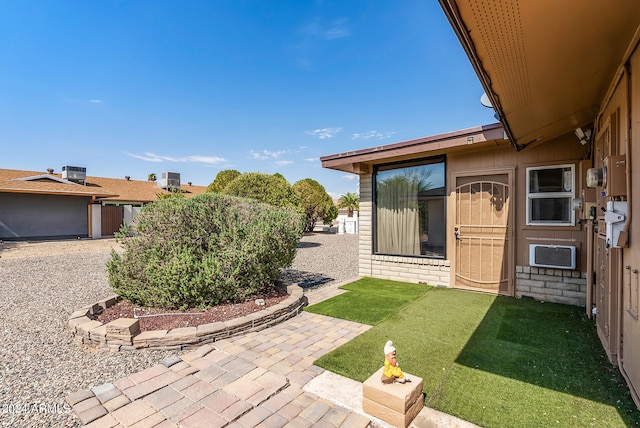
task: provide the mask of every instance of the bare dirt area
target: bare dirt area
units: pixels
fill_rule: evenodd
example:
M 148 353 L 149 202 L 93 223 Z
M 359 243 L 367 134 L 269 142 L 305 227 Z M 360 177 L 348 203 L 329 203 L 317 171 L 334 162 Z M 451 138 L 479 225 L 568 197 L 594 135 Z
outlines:
M 204 324 L 225 321 L 254 313 L 275 305 L 287 298 L 287 294 L 272 290 L 254 296 L 243 301 L 218 305 L 206 310 L 191 309 L 184 311 L 144 307 L 133 304 L 127 301 L 122 301 L 104 311 L 95 318 L 105 324 L 118 318 L 138 318 L 141 331 L 164 330 L 183 327 L 192 327 Z

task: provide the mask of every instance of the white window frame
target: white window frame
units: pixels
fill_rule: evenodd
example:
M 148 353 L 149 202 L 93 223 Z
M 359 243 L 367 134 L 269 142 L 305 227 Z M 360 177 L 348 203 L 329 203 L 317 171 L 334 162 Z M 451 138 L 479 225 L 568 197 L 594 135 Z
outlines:
M 526 224 L 532 226 L 575 226 L 575 212 L 573 209 L 573 204 L 575 197 L 575 185 L 576 181 L 574 164 L 563 164 L 561 165 L 551 165 L 535 167 L 530 167 L 526 168 Z M 536 193 L 530 192 L 530 184 L 531 172 L 535 171 L 553 169 L 559 169 L 562 168 L 570 168 L 571 172 L 571 190 L 562 192 L 540 192 Z M 552 198 L 563 199 L 570 198 L 570 202 L 568 207 L 569 213 L 569 221 L 565 222 L 561 221 L 555 222 L 544 222 L 532 220 L 532 200 L 539 198 Z

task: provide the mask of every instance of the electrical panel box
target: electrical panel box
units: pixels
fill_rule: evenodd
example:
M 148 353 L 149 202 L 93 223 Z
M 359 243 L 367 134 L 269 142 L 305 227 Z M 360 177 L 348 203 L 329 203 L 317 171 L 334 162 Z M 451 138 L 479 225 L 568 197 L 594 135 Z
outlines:
M 624 155 L 607 156 L 604 160 L 604 164 L 606 168 L 606 186 L 604 190 L 606 194 L 606 197 L 615 197 L 626 196 L 627 192 L 626 187 L 626 156 Z

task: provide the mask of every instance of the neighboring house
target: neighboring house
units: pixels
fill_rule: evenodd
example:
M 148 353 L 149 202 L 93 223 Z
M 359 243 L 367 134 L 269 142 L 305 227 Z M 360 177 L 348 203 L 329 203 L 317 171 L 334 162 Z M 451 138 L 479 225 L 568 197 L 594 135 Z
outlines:
M 170 193 L 154 181 L 142 181 L 86 176 L 86 171 L 70 174 L 71 167 L 65 167 L 62 173 L 28 171 L 0 169 L 0 239 L 9 240 L 78 238 L 112 236 L 125 223 L 130 223 L 144 204 L 157 200 L 159 194 Z M 189 183 L 180 187 L 187 198 L 207 191 L 205 186 L 193 186 Z
M 501 123 L 402 143 L 322 157 L 323 167 L 360 174 L 360 274 L 398 279 L 585 306 L 588 315 L 595 314 L 598 334 L 611 362 L 618 365 L 637 404 L 640 408 L 640 187 L 640 155 L 634 153 L 640 145 L 640 2 L 627 0 L 587 3 L 581 0 L 484 2 L 476 0 L 439 0 L 442 7 L 471 62 Z

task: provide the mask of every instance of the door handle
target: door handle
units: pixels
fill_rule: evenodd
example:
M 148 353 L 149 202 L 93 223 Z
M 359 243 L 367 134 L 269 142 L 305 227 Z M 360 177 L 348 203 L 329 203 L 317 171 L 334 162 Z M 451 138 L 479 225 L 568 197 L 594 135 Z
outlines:
M 458 227 L 454 227 L 454 235 L 456 240 L 457 240 L 461 239 L 459 237 L 459 232 Z

